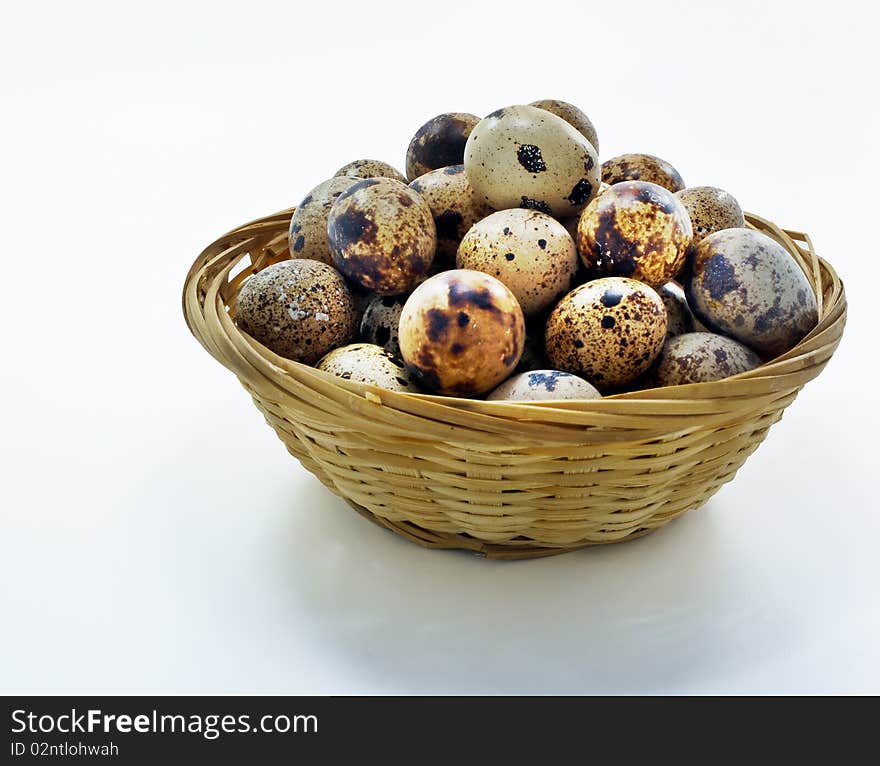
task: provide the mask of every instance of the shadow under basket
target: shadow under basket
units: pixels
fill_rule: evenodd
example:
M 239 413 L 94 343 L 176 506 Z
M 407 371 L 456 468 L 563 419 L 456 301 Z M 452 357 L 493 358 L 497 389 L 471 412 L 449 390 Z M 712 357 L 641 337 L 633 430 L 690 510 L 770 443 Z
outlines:
M 495 402 L 393 392 L 344 380 L 278 356 L 239 330 L 233 321 L 238 290 L 246 278 L 268 265 L 290 257 L 287 242 L 290 209 L 236 228 L 205 249 L 193 264 L 184 285 L 183 308 L 190 331 L 216 360 L 235 373 L 290 453 L 329 488 L 367 518 L 425 547 L 466 549 L 495 558 L 524 558 L 560 553 L 591 545 L 624 541 L 644 535 L 705 502 L 734 475 L 805 384 L 821 372 L 841 340 L 846 318 L 846 301 L 842 283 L 831 266 L 816 255 L 807 234 L 783 230 L 756 215 L 746 214 L 748 225 L 772 237 L 789 251 L 805 272 L 818 298 L 819 324 L 791 351 L 753 370 L 722 381 L 631 392 L 594 400 L 527 403 Z

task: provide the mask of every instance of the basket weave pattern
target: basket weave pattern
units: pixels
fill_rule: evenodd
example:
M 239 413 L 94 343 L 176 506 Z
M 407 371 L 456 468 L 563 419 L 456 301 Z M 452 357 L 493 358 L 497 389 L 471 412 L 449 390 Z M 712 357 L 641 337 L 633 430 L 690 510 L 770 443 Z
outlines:
M 840 342 L 847 314 L 843 286 L 831 265 L 816 256 L 808 235 L 784 230 L 758 216 L 747 214 L 748 224 L 780 242 L 801 264 L 819 301 L 819 325 L 790 352 L 754 370 L 723 381 L 634 392 L 596 400 L 529 403 L 492 402 L 392 392 L 341 379 L 277 356 L 242 332 L 233 324 L 236 296 L 244 279 L 267 265 L 288 258 L 287 231 L 292 208 L 235 229 L 205 249 L 188 273 L 182 299 L 189 329 L 211 355 L 236 374 L 290 453 L 335 493 L 366 517 L 427 547 L 462 548 L 499 558 L 525 558 L 636 538 L 701 505 L 732 477 L 807 382 L 820 373 Z

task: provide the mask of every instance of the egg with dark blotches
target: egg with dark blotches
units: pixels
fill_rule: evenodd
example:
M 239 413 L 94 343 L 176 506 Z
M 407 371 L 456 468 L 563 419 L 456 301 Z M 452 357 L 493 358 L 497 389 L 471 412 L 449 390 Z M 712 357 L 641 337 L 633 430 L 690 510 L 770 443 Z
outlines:
M 686 188 L 675 193 L 688 212 L 692 225 L 695 244 L 709 234 L 723 229 L 745 227 L 745 221 L 742 209 L 736 199 L 730 193 L 715 187 L 702 186 Z
M 670 163 L 658 157 L 647 154 L 630 153 L 611 158 L 602 162 L 601 175 L 602 181 L 611 185 L 624 181 L 645 181 L 659 185 L 672 192 L 676 192 L 685 188 L 685 184 L 680 174 Z
M 453 267 L 459 244 L 472 225 L 494 212 L 493 208 L 472 189 L 464 171 L 464 165 L 458 164 L 431 171 L 419 177 L 410 183 L 411 188 L 415 189 L 427 203 L 433 215 L 437 233 L 437 241 L 436 262 L 438 266 Z
M 420 195 L 402 182 L 384 177 L 360 180 L 339 196 L 331 209 L 328 219 L 328 238 L 335 266 L 347 277 L 367 289 L 383 295 L 401 294 L 410 291 L 431 268 L 436 248 L 436 229 L 430 207 Z
M 570 289 L 580 264 L 574 242 L 562 224 L 553 218 L 538 211 L 515 208 L 496 212 L 474 224 L 467 233 L 459 246 L 456 261 L 457 268 L 478 270 L 496 277 L 509 288 L 517 299 L 526 317 L 531 316 L 547 308 Z
M 388 178 L 400 181 L 406 183 L 405 175 L 389 164 L 378 160 L 366 159 L 359 159 L 351 162 L 340 168 L 333 176 L 345 176 L 364 179 L 371 178 Z
M 394 356 L 378 345 L 366 343 L 355 343 L 338 348 L 330 352 L 319 361 L 316 367 L 344 379 L 367 384 L 394 391 L 418 393 L 419 389 L 412 380 L 409 372 L 396 360 Z
M 599 186 L 599 165 L 596 151 L 584 135 L 561 118 L 543 109 L 531 106 L 511 106 L 496 111 L 481 120 L 471 133 L 466 145 L 464 163 L 468 179 L 475 190 L 496 210 L 518 207 L 536 209 L 559 218 L 569 217 L 577 213 L 591 200 Z
M 781 354 L 793 347 L 816 326 L 818 319 L 817 301 L 809 280 L 791 254 L 780 244 L 765 234 L 750 229 L 737 228 L 723 230 L 707 235 L 697 246 L 682 279 L 689 305 L 696 316 L 709 329 L 740 341 L 760 354 L 771 357 Z
M 565 101 L 554 99 L 545 99 L 533 102 L 530 105 L 550 112 L 563 119 L 584 135 L 592 145 L 598 154 L 599 144 L 596 130 L 592 122 L 586 114 L 577 107 Z
M 481 119 L 477 116 L 466 113 L 444 113 L 433 118 L 420 127 L 409 143 L 406 158 L 407 178 L 411 181 L 433 170 L 463 163 L 465 145 L 471 132 Z
M 486 398 L 491 401 L 501 400 L 512 401 L 572 400 L 601 398 L 601 393 L 589 382 L 573 374 L 556 370 L 537 370 L 513 376 L 489 393 Z
M 692 332 L 696 329 L 694 317 L 687 302 L 683 288 L 675 282 L 669 282 L 656 288 L 667 310 L 667 336 L 671 337 Z
M 404 296 L 377 296 L 372 297 L 365 305 L 360 325 L 360 337 L 362 341 L 378 345 L 396 357 L 400 358 L 399 334 L 398 332 L 400 316 L 406 300 Z
M 522 311 L 513 294 L 497 279 L 481 272 L 469 270 L 449 270 L 430 278 L 417 288 L 407 300 L 400 319 L 399 334 L 402 357 L 417 383 L 423 387 L 442 394 L 468 396 L 484 393 L 496 386 L 513 372 L 522 354 L 525 331 Z
M 327 224 L 330 209 L 338 197 L 358 180 L 350 177 L 340 176 L 326 180 L 311 190 L 295 209 L 292 215 L 289 227 L 289 250 L 293 258 L 304 258 L 316 260 L 332 265 L 333 261 L 328 241 Z
M 319 261 L 306 259 L 291 259 L 267 267 L 244 282 L 238 296 L 235 321 L 241 329 L 280 356 L 311 365 L 334 347 L 350 343 L 356 331 L 356 308 L 354 299 L 345 281 L 336 269 Z
M 761 360 L 755 352 L 737 341 L 718 334 L 702 332 L 692 332 L 669 338 L 664 345 L 650 377 L 657 386 L 668 386 L 717 381 L 745 372 L 760 366 Z
M 666 338 L 667 320 L 665 305 L 656 291 L 639 281 L 620 277 L 608 277 L 589 282 L 576 288 L 561 300 L 549 317 L 546 328 L 545 347 L 549 360 L 554 368 L 582 375 L 601 390 L 615 389 L 633 381 L 646 371 L 659 353 Z
M 597 276 L 626 276 L 656 287 L 664 284 L 676 276 L 685 262 L 692 239 L 691 223 L 684 205 L 669 191 L 655 184 L 641 181 L 629 181 L 615 184 L 593 201 L 582 213 L 578 225 L 578 251 L 588 271 Z

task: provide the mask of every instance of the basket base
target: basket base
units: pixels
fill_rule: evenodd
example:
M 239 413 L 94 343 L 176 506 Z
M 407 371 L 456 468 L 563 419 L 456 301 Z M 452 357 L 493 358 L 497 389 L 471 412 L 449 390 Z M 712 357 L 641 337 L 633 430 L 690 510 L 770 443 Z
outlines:
M 343 497 L 348 505 L 366 519 L 407 539 L 425 548 L 466 550 L 488 559 L 511 560 L 536 558 L 553 556 L 599 545 L 616 544 L 640 538 L 665 525 L 637 529 L 621 539 L 605 542 L 588 542 L 571 546 L 561 547 L 537 546 L 526 540 L 502 545 L 483 542 L 465 534 L 444 533 L 428 530 L 408 522 L 394 522 L 375 515 L 367 509 Z

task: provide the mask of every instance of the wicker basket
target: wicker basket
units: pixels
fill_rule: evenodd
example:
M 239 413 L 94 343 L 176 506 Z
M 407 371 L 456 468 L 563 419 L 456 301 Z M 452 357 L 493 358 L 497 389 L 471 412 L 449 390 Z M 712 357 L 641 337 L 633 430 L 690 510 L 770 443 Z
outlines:
M 232 319 L 239 287 L 249 275 L 288 256 L 287 232 L 292 209 L 236 228 L 205 249 L 191 268 L 184 287 L 183 308 L 190 330 L 210 354 L 236 374 L 291 454 L 362 515 L 426 547 L 467 549 L 497 558 L 526 558 L 636 538 L 703 504 L 739 469 L 804 385 L 824 368 L 841 339 L 847 315 L 843 285 L 832 267 L 817 256 L 807 235 L 783 230 L 758 216 L 747 215 L 748 224 L 780 242 L 801 265 L 816 291 L 820 324 L 791 351 L 759 368 L 724 381 L 655 389 L 578 402 L 506 403 L 398 393 L 346 381 L 276 355 L 237 329 Z

